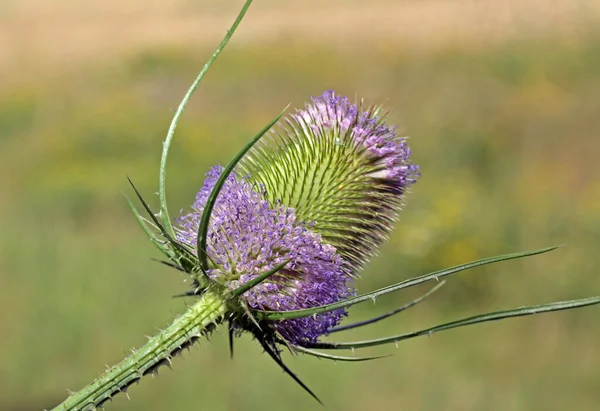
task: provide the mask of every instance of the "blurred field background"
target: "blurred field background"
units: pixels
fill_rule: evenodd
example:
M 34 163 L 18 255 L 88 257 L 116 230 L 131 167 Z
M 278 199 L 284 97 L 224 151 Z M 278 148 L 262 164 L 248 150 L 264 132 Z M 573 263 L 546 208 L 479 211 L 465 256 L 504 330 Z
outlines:
M 227 162 L 240 147 L 289 102 L 297 107 L 326 88 L 386 105 L 391 119 L 408 136 L 423 177 L 415 187 L 393 237 L 357 284 L 362 292 L 432 270 L 491 255 L 557 244 L 568 245 L 550 254 L 461 273 L 427 302 L 396 318 L 343 338 L 375 337 L 412 330 L 480 312 L 599 294 L 600 196 L 600 2 L 588 0 L 520 1 L 406 0 L 256 1 L 233 41 L 201 85 L 177 132 L 168 173 L 168 190 L 172 214 L 191 202 L 210 165 Z M 121 358 L 184 309 L 184 302 L 170 297 L 186 289 L 180 274 L 149 260 L 157 255 L 128 211 L 121 193 L 131 194 L 124 176 L 129 175 L 150 198 L 156 190 L 160 148 L 174 108 L 242 5 L 242 1 L 193 0 L 147 1 L 1 0 L 0 5 L 0 305 L 0 410 L 49 409 L 65 397 L 67 388 L 78 389 Z M 289 364 L 322 398 L 328 410 L 597 410 L 600 406 L 600 310 L 596 307 L 455 330 L 368 352 L 393 353 L 393 358 L 360 364 L 336 363 L 286 355 Z M 248 336 L 237 341 L 235 360 L 229 359 L 225 333 L 218 333 L 175 361 L 173 373 L 165 368 L 158 379 L 148 378 L 106 408 L 112 410 L 299 410 L 322 409 L 277 368 Z M 352 319 L 363 319 L 393 308 L 424 291 L 425 287 L 352 309 Z

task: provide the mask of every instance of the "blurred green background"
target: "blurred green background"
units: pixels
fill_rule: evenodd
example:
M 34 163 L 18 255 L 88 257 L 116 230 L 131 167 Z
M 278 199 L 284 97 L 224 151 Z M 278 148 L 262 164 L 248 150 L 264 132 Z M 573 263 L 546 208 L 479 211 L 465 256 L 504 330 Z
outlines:
M 423 175 L 410 196 L 394 235 L 366 270 L 357 287 L 363 292 L 432 270 L 491 255 L 558 244 L 568 245 L 554 253 L 461 273 L 423 305 L 379 325 L 340 338 L 372 337 L 412 330 L 480 312 L 599 294 L 600 200 L 600 23 L 598 1 L 437 1 L 335 0 L 258 1 L 190 104 L 176 136 L 168 172 L 168 191 L 172 214 L 190 204 L 210 165 L 226 162 L 253 135 L 289 102 L 300 108 L 308 97 L 329 89 L 385 105 L 391 112 L 389 119 L 407 135 Z M 174 108 L 243 2 L 176 0 L 150 3 L 139 0 L 80 2 L 65 0 L 3 0 L 0 5 L 0 330 L 0 410 L 31 410 L 49 408 L 88 382 L 184 309 L 184 301 L 170 297 L 186 289 L 182 275 L 150 260 L 158 256 L 127 209 L 122 194 L 131 195 L 124 176 L 129 175 L 150 199 L 157 188 L 158 155 Z M 459 329 L 368 352 L 393 353 L 393 358 L 360 364 L 334 363 L 285 354 L 288 364 L 321 396 L 328 410 L 596 410 L 600 403 L 600 311 L 597 307 Z M 229 359 L 225 334 L 219 332 L 175 361 L 173 372 L 165 368 L 158 379 L 147 378 L 130 390 L 131 401 L 120 395 L 106 409 L 126 410 L 298 410 L 323 409 L 280 371 L 248 336 L 237 341 L 235 360 Z M 421 288 L 351 309 L 352 319 L 362 319 L 392 309 L 426 289 Z

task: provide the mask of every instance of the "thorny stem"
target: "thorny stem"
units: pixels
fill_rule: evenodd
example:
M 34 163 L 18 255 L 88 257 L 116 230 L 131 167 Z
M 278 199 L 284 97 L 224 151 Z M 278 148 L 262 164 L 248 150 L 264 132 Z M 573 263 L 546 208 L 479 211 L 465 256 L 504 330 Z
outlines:
M 130 385 L 138 382 L 145 375 L 157 373 L 158 368 L 162 365 L 170 365 L 171 359 L 200 338 L 210 332 L 218 324 L 222 321 L 227 311 L 227 302 L 223 297 L 213 292 L 205 292 L 194 305 L 190 306 L 186 312 L 174 320 L 172 324 L 155 336 L 149 339 L 146 344 L 119 363 L 108 370 L 90 384 L 70 396 L 62 403 L 53 409 L 53 411 L 91 411 L 101 408 L 103 404 L 120 392 L 125 392 Z

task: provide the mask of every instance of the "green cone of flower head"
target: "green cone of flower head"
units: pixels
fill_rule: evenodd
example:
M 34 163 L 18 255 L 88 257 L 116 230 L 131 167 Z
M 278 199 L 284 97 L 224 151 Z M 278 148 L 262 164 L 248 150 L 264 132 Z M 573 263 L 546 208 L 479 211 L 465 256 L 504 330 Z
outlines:
M 311 224 L 311 229 L 321 234 L 326 242 L 333 245 L 346 262 L 346 272 L 354 275 L 376 251 L 393 227 L 408 187 L 415 182 L 419 174 L 418 166 L 410 163 L 411 152 L 405 139 L 397 136 L 395 128 L 387 126 L 377 114 L 377 108 L 353 104 L 345 97 L 337 95 L 332 91 L 327 91 L 287 119 L 287 125 L 265 136 L 241 161 L 238 170 L 241 175 L 248 175 L 252 181 L 263 186 L 269 201 L 273 204 L 280 202 L 295 209 L 299 220 Z

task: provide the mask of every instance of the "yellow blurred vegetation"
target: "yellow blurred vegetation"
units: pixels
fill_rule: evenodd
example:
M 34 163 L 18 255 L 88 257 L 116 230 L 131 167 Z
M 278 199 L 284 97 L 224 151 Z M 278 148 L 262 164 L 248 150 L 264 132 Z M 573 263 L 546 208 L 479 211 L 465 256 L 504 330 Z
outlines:
M 348 336 L 358 338 L 397 333 L 484 311 L 599 294 L 600 200 L 600 37 L 597 1 L 375 1 L 287 2 L 258 0 L 230 46 L 214 66 L 186 112 L 176 136 L 168 172 L 168 192 L 173 216 L 189 204 L 211 164 L 227 162 L 243 143 L 289 103 L 298 108 L 310 97 L 330 88 L 389 108 L 389 120 L 406 133 L 423 175 L 412 191 L 395 233 L 356 285 L 363 292 L 418 274 L 494 254 L 558 244 L 568 245 L 548 255 L 483 268 L 455 277 L 434 297 L 403 315 Z M 124 178 L 128 174 L 154 203 L 160 148 L 174 108 L 241 4 L 202 0 L 147 3 L 139 0 L 80 3 L 76 1 L 9 0 L 0 5 L 0 62 L 0 129 L 0 329 L 0 410 L 46 409 L 99 374 L 106 363 L 114 363 L 184 308 L 181 300 L 169 298 L 186 289 L 180 274 L 149 260 L 158 256 L 126 208 L 122 193 L 132 196 Z M 393 353 L 394 357 L 365 364 L 338 364 L 285 355 L 290 365 L 321 396 L 330 410 L 594 410 L 600 403 L 600 310 L 590 309 L 489 324 L 414 340 L 380 351 Z M 131 390 L 132 402 L 120 396 L 107 409 L 307 410 L 320 408 L 277 369 L 250 338 L 239 339 L 235 360 L 229 359 L 223 332 L 174 361 L 174 372 L 165 369 L 158 380 L 147 379 Z M 425 288 L 352 309 L 352 319 L 362 319 L 392 309 Z

